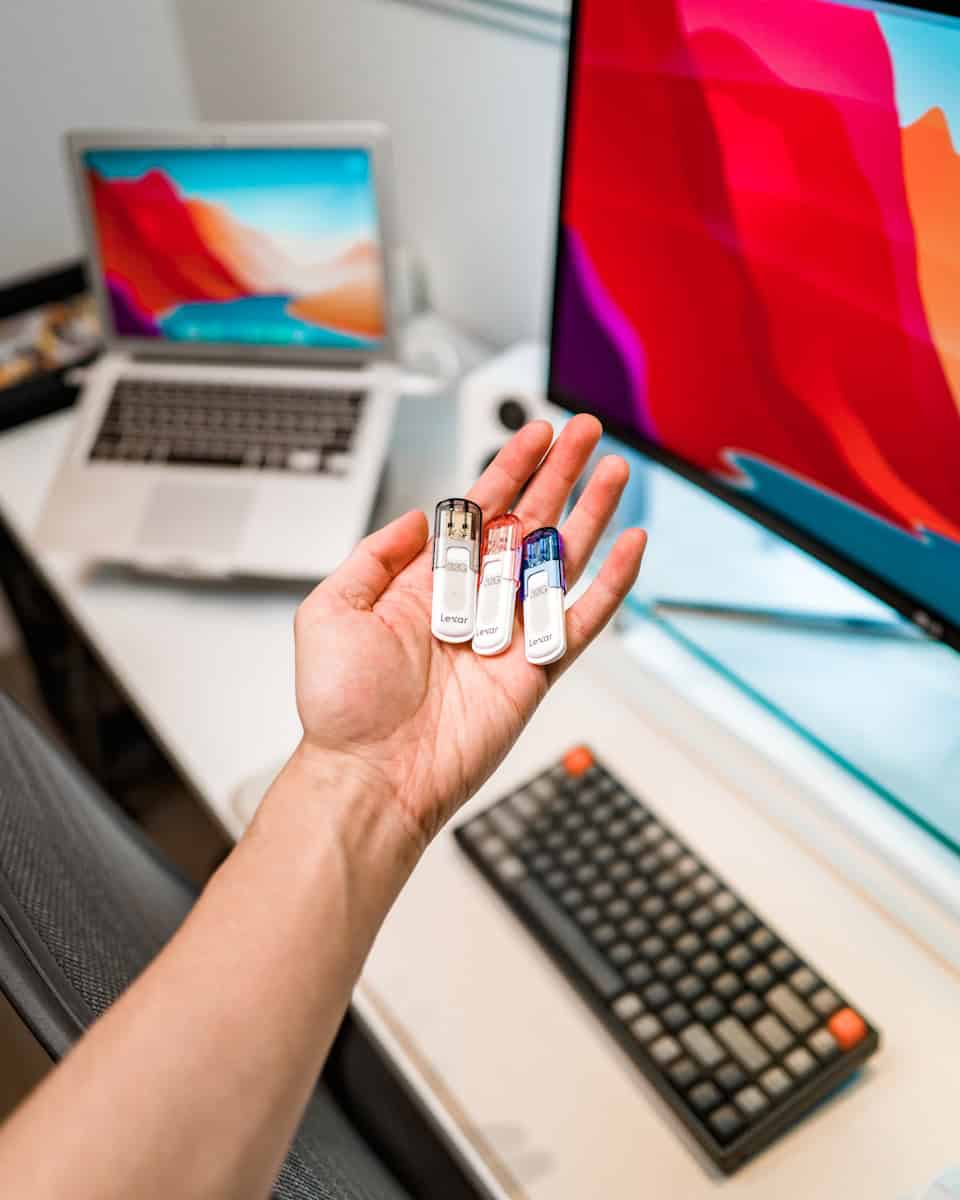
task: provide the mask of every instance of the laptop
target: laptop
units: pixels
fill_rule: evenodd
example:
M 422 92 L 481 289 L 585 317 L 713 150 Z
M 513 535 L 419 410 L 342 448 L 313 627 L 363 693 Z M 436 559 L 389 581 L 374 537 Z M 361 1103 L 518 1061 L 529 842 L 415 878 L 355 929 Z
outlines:
M 394 343 L 387 269 L 391 243 L 386 130 L 377 124 L 194 128 L 186 132 L 74 132 L 67 141 L 106 352 L 86 378 L 72 438 L 42 512 L 37 536 L 46 548 L 75 551 L 89 559 L 180 575 L 312 578 L 332 572 L 366 530 L 384 466 L 400 372 L 391 362 Z

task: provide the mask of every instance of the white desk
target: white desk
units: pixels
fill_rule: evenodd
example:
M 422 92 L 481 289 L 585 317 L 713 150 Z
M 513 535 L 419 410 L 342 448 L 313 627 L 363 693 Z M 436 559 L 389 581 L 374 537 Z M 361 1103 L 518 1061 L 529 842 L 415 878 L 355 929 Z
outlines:
M 354 1007 L 494 1194 L 538 1200 L 663 1200 L 727 1194 L 743 1198 L 907 1197 L 960 1156 L 959 975 L 946 961 L 951 946 L 960 946 L 960 923 L 857 839 L 819 801 L 868 802 L 847 778 L 708 672 L 638 633 L 633 651 L 620 636 L 607 636 L 549 698 L 498 774 L 471 804 L 479 806 L 583 739 L 654 804 L 790 938 L 860 1003 L 885 1033 L 885 1047 L 860 1080 L 728 1182 L 711 1174 L 680 1138 L 675 1124 L 551 965 L 458 852 L 448 832 L 437 840 L 391 915 L 357 989 Z M 0 437 L 0 506 L 7 522 L 172 758 L 229 832 L 240 833 L 231 797 L 239 782 L 285 755 L 298 735 L 293 703 L 291 623 L 298 596 L 278 589 L 207 587 L 132 579 L 118 572 L 90 574 L 64 556 L 34 556 L 30 532 L 65 439 L 70 415 L 59 415 Z M 397 461 L 383 504 L 384 516 L 458 486 L 437 476 L 438 448 L 452 443 L 453 410 L 421 398 L 402 403 L 396 437 Z M 705 711 L 712 708 L 765 744 L 763 756 Z M 910 929 L 891 918 L 888 907 L 910 919 Z

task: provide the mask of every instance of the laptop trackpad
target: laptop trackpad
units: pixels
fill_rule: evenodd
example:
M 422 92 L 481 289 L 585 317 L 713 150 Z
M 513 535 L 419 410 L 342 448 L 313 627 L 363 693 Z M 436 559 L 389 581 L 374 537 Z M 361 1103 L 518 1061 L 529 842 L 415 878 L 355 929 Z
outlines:
M 179 483 L 160 483 L 153 488 L 142 515 L 136 541 L 137 546 L 145 550 L 165 550 L 223 555 L 235 549 L 239 543 L 254 499 L 256 488 L 194 485 Z

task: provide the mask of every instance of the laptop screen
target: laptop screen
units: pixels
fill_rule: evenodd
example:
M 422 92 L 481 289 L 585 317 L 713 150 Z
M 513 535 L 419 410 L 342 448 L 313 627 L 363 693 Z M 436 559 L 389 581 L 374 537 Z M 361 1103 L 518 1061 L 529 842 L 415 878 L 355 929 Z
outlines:
M 367 148 L 124 147 L 84 150 L 82 160 L 108 313 L 117 336 L 196 344 L 246 344 L 370 352 L 386 338 L 385 288 L 373 161 Z

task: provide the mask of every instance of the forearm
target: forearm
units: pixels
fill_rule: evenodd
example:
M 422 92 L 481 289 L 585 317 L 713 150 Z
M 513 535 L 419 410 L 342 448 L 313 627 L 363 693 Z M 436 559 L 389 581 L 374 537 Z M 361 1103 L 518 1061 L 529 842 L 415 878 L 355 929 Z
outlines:
M 327 764 L 308 763 L 298 753 L 279 777 L 250 831 L 210 883 L 181 930 L 155 962 L 42 1085 L 0 1135 L 0 1193 L 75 1197 L 265 1197 L 325 1058 L 376 932 L 419 855 L 416 844 L 377 779 Z M 52 1151 L 49 1130 L 58 1131 Z

